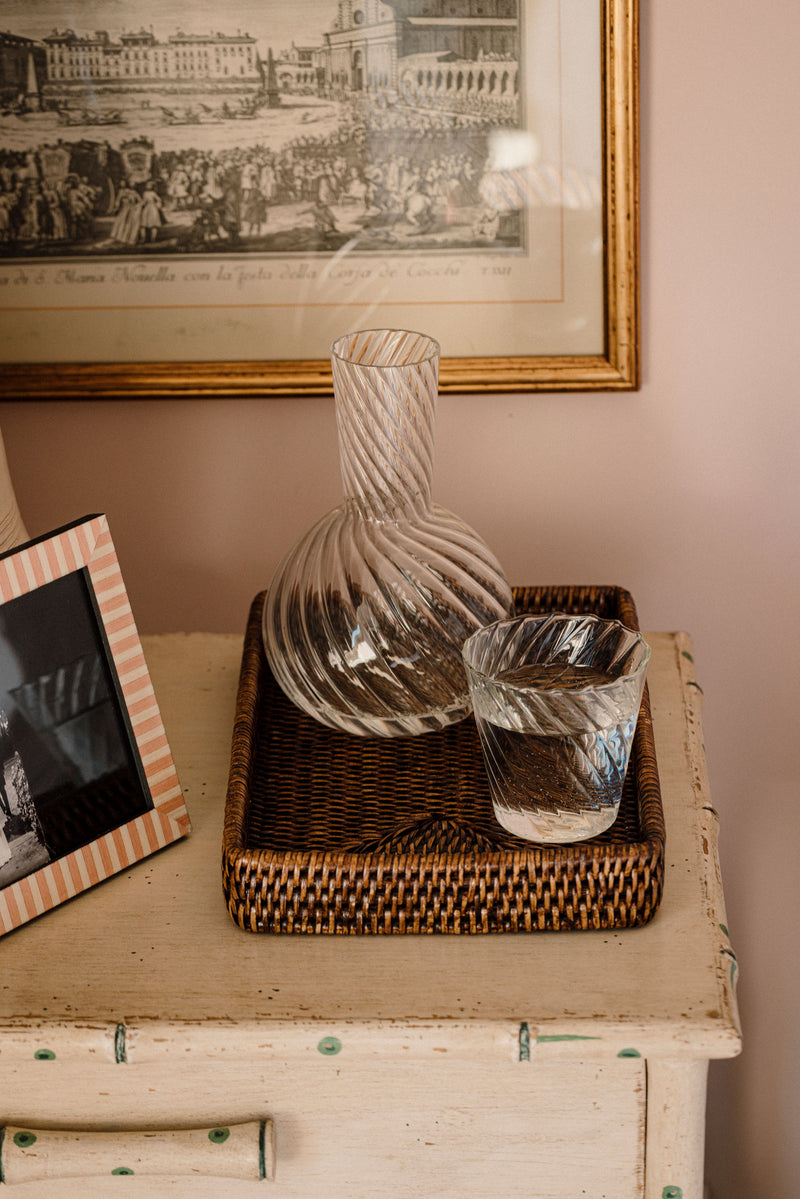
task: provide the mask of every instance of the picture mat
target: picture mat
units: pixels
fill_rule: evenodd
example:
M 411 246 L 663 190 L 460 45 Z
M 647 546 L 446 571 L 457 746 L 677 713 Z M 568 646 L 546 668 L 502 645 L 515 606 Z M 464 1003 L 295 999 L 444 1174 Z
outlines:
M 599 6 L 578 0 L 522 0 L 522 125 L 538 142 L 540 162 L 558 179 L 579 179 L 581 198 L 563 194 L 566 205 L 531 204 L 525 211 L 525 234 L 521 251 L 418 252 L 411 255 L 358 254 L 281 256 L 255 254 L 95 260 L 0 262 L 0 354 L 6 362 L 62 362 L 233 361 L 327 358 L 330 342 L 347 329 L 375 325 L 422 328 L 440 341 L 445 356 L 564 354 L 600 355 L 604 349 L 601 75 Z M 80 3 L 75 0 L 75 26 L 80 29 Z M 586 207 L 586 194 L 598 201 Z

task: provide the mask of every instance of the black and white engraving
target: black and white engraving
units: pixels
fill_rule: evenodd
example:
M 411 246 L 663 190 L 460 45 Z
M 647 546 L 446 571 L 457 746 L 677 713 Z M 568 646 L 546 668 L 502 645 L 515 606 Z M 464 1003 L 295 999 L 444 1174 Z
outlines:
M 337 0 L 238 0 L 222 7 L 169 0 L 0 0 L 0 258 L 24 260 L 78 257 L 322 253 L 349 251 L 380 254 L 430 250 L 519 249 L 524 235 L 518 209 L 496 204 L 482 184 L 487 174 L 492 134 L 522 128 L 519 0 Z

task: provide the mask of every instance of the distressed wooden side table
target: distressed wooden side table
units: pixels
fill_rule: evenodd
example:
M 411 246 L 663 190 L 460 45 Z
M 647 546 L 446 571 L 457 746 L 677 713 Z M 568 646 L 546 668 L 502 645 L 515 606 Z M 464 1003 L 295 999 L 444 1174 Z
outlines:
M 512 1199 L 701 1199 L 707 1062 L 738 1053 L 740 1038 L 734 988 L 736 963 L 728 938 L 716 848 L 718 822 L 708 794 L 690 640 L 683 634 L 648 634 L 654 652 L 649 679 L 667 831 L 666 881 L 662 905 L 650 925 L 621 931 L 474 936 L 276 937 L 242 933 L 227 916 L 221 888 L 219 851 L 242 638 L 232 635 L 180 634 L 144 638 L 144 648 L 194 826 L 192 836 L 25 926 L 0 942 L 0 1120 L 5 1129 L 0 1155 L 4 1184 L 30 1199 L 105 1199 L 116 1194 L 224 1199 L 273 1194 L 299 1199 L 502 1196 Z

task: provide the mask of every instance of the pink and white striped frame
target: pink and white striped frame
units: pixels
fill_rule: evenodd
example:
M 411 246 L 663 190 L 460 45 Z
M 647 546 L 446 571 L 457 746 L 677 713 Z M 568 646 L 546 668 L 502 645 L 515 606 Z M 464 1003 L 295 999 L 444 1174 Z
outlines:
M 86 567 L 146 781 L 153 807 L 142 815 L 0 890 L 0 936 L 6 933 L 186 835 L 191 829 L 188 815 L 108 525 L 105 515 L 94 515 L 0 557 L 0 605 L 66 575 Z

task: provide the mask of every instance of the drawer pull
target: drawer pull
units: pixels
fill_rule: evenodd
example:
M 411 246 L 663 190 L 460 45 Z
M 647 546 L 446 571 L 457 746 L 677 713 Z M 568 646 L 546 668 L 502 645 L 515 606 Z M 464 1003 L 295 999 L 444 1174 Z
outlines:
M 0 1131 L 0 1182 L 9 1185 L 37 1180 L 84 1176 L 133 1174 L 180 1176 L 192 1175 L 253 1180 L 274 1179 L 275 1165 L 274 1125 L 271 1119 L 197 1129 L 88 1132 L 46 1129 L 8 1125 Z

